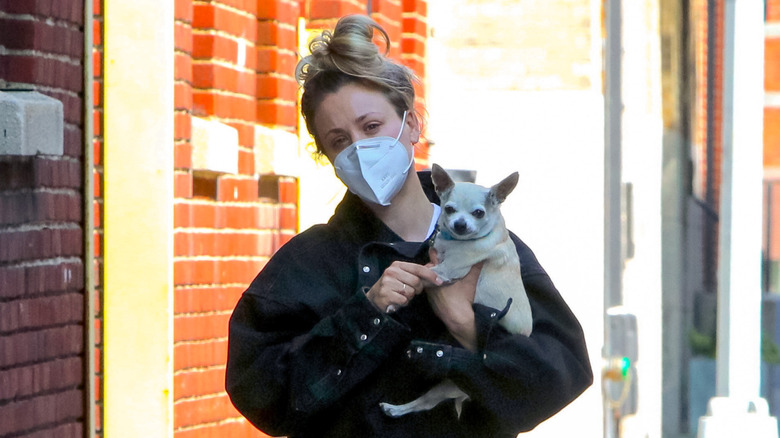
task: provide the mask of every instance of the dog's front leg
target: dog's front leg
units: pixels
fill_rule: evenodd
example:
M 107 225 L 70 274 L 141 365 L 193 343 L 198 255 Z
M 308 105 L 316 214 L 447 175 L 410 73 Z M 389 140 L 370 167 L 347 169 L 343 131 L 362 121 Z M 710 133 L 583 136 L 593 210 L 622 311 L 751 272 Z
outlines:
M 385 414 L 392 417 L 399 417 L 410 413 L 429 410 L 445 400 L 454 399 L 457 416 L 460 417 L 463 402 L 470 397 L 458 387 L 455 383 L 450 380 L 445 380 L 434 387 L 417 399 L 411 402 L 401 405 L 394 405 L 387 403 L 379 403 Z

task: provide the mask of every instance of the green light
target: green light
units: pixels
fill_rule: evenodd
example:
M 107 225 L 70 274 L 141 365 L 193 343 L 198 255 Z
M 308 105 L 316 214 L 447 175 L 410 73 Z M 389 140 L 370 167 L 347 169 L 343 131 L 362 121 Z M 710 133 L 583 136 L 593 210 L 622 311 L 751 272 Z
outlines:
M 624 378 L 626 377 L 629 371 L 631 364 L 630 359 L 626 357 L 622 357 L 620 360 L 621 365 L 620 367 L 621 373 Z

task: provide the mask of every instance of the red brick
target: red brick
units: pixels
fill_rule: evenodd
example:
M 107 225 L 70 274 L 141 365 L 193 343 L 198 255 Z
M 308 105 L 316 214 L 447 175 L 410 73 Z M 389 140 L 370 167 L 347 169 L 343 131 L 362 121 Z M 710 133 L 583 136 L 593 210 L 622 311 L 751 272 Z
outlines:
M 191 198 L 193 194 L 192 188 L 193 186 L 192 177 L 192 173 L 187 171 L 174 171 L 174 197 L 179 198 Z
M 402 29 L 404 34 L 413 34 L 423 38 L 427 37 L 428 29 L 427 23 L 418 16 L 415 15 L 413 16 L 404 17 L 403 20 Z
M 193 66 L 193 85 L 197 88 L 206 88 L 211 89 L 226 90 L 249 96 L 254 96 L 256 88 L 255 81 L 255 74 L 218 64 L 200 62 L 196 62 Z
M 254 17 L 241 14 L 214 3 L 198 3 L 193 5 L 193 28 L 208 29 L 214 29 L 226 32 L 236 37 L 244 38 L 249 41 L 255 41 L 257 38 L 257 21 Z
M 175 19 L 183 21 L 187 23 L 191 23 L 193 19 L 193 0 L 175 0 L 174 5 L 174 15 Z
M 254 175 L 255 171 L 255 162 L 254 158 L 255 154 L 251 149 L 239 148 L 238 155 L 238 173 L 242 175 Z M 241 141 L 241 137 L 239 137 L 239 141 Z
M 297 108 L 294 102 L 280 102 L 272 100 L 257 100 L 257 122 L 261 124 L 288 126 L 293 127 L 297 126 L 298 115 Z
M 427 0 L 403 0 L 403 4 L 402 6 L 404 12 L 416 12 L 423 16 L 427 16 Z
M 220 367 L 202 370 L 178 372 L 174 376 L 174 401 L 192 397 L 216 394 L 221 393 L 225 391 L 225 371 L 224 367 Z
M 192 143 L 185 141 L 179 141 L 174 144 L 174 168 L 179 169 L 191 169 L 192 165 Z
M 212 90 L 207 91 L 199 90 L 194 90 L 193 97 L 193 111 L 195 115 L 204 116 L 215 116 L 227 119 L 236 119 L 250 121 L 255 119 L 255 113 L 256 109 L 253 98 L 249 96 L 234 95 Z
M 184 341 L 205 340 L 221 338 L 227 337 L 228 322 L 232 312 L 224 312 L 222 313 L 211 313 L 196 315 L 180 315 L 174 317 L 174 342 Z
M 298 18 L 300 13 L 297 1 L 291 0 L 260 0 L 258 3 L 258 9 L 257 13 L 258 19 L 266 19 L 275 20 L 291 24 L 295 24 Z
M 83 393 L 79 390 L 71 390 L 62 392 L 44 395 L 0 406 L 0 418 L 3 418 L 1 433 L 5 436 L 18 435 L 37 427 L 41 425 L 62 423 L 68 420 L 74 421 L 83 416 Z M 43 436 L 62 436 L 68 438 L 64 435 L 47 435 Z
M 219 282 L 223 284 L 249 284 L 262 268 L 265 262 L 259 259 L 226 259 L 220 260 L 218 264 L 219 274 Z
M 0 69 L 0 77 L 10 82 L 43 85 L 81 93 L 83 80 L 81 67 L 53 58 L 43 58 L 38 56 L 16 55 L 0 55 L 0 66 L 13 66 L 13 68 L 6 68 Z
M 83 288 L 83 269 L 81 261 L 65 262 L 59 262 L 52 260 L 45 264 L 38 264 L 25 267 L 25 287 L 24 292 L 30 296 L 38 294 L 57 292 L 77 291 Z
M 238 140 L 239 146 L 251 149 L 254 145 L 254 141 L 255 123 L 253 119 L 249 121 L 234 121 L 226 122 L 227 125 L 235 129 L 238 134 Z M 254 174 L 254 171 L 250 171 L 246 172 L 241 170 L 241 164 L 239 161 L 239 174 Z M 238 153 L 241 154 L 241 148 Z
M 191 205 L 192 213 L 192 227 L 199 228 L 220 228 L 220 224 L 217 215 L 218 208 L 216 204 L 212 203 L 195 203 Z
M 354 3 L 347 0 L 319 0 L 321 1 L 311 2 L 309 6 L 309 20 L 327 19 L 331 19 L 340 17 L 351 14 L 364 14 L 367 12 L 365 6 Z
M 9 49 L 24 50 L 34 50 L 42 52 L 70 56 L 77 60 L 83 53 L 83 35 L 79 30 L 58 26 L 50 25 L 41 20 L 22 20 L 7 18 L 0 20 L 0 44 Z
M 198 260 L 183 259 L 179 260 L 174 260 L 174 284 L 179 285 L 207 285 L 216 284 L 218 278 L 217 265 L 215 260 Z
M 283 206 L 279 208 L 280 220 L 280 228 L 287 230 L 297 230 L 297 208 L 294 206 Z
M 92 61 L 93 65 L 93 76 L 95 79 L 102 80 L 102 52 L 98 50 L 93 50 L 93 57 Z
M 297 46 L 297 35 L 295 27 L 272 21 L 260 21 L 257 26 L 258 40 L 258 45 L 265 46 L 274 46 L 286 49 L 294 50 Z
M 188 313 L 198 313 L 214 311 L 232 311 L 245 289 L 244 285 L 236 286 L 220 285 L 214 286 L 210 285 L 208 286 L 184 287 L 177 287 L 174 292 L 174 310 L 175 314 Z
M 186 110 L 192 108 L 192 86 L 185 82 L 178 81 L 174 83 L 174 109 L 182 109 Z
M 180 199 L 175 201 L 173 206 L 174 214 L 174 227 L 176 228 L 187 227 L 191 226 L 192 220 L 192 210 L 193 204 Z
M 260 99 L 282 99 L 290 101 L 295 101 L 297 97 L 298 85 L 292 77 L 288 76 L 268 75 L 262 74 L 257 76 L 257 97 Z
M 772 92 L 780 92 L 780 37 L 765 38 L 765 91 Z
M 192 82 L 192 67 L 193 61 L 192 57 L 188 54 L 181 52 L 176 52 L 174 55 L 174 79 L 188 82 Z
M 191 116 L 188 112 L 184 111 L 175 111 L 174 114 L 174 139 L 179 140 L 187 140 L 191 139 Z
M 192 28 L 190 24 L 177 21 L 174 26 L 174 48 L 188 54 L 191 54 L 193 47 Z
M 234 201 L 243 202 L 256 200 L 258 196 L 258 191 L 257 180 L 254 178 L 227 176 L 223 176 L 218 179 L 218 189 L 217 200 L 222 201 Z
M 215 396 L 184 400 L 174 403 L 174 428 L 190 426 L 205 423 L 212 423 L 230 417 L 235 416 L 235 409 L 226 394 L 223 393 Z
M 298 180 L 293 177 L 280 177 L 278 182 L 279 188 L 279 202 L 284 203 L 290 203 L 294 204 L 298 202 L 298 197 L 299 193 L 298 186 Z
M 23 329 L 29 329 L 49 325 L 62 325 L 70 323 L 80 323 L 83 319 L 83 295 L 71 293 L 63 295 L 31 299 L 11 301 L 0 303 L 0 315 L 4 316 L 0 324 L 0 332 L 11 332 Z
M 236 412 L 236 416 L 227 421 L 210 424 L 202 427 L 196 427 L 181 429 L 175 431 L 176 438 L 202 438 L 205 436 L 212 438 L 224 437 L 237 438 L 264 438 L 269 436 L 257 430 L 244 418 Z
M 0 368 L 8 367 L 29 362 L 40 361 L 62 357 L 77 355 L 83 352 L 83 328 L 79 325 L 71 325 L 57 328 L 50 328 L 34 331 L 25 331 L 0 337 Z
M 0 371 L 0 401 L 26 397 L 44 392 L 51 392 L 77 386 L 82 383 L 83 364 L 80 357 L 71 357 L 13 368 Z
M 189 342 L 174 343 L 174 370 L 180 370 L 201 367 L 222 366 L 226 363 L 227 357 L 227 339 L 210 342 L 197 342 L 193 343 Z
M 298 61 L 294 51 L 282 50 L 277 47 L 259 47 L 257 50 L 257 66 L 258 72 L 265 73 L 274 72 L 292 76 L 296 65 Z
M 780 0 L 766 0 L 766 22 L 780 22 Z
M 764 130 L 763 134 L 764 154 L 764 166 L 769 167 L 780 168 L 780 108 L 767 108 L 764 108 Z
M 25 434 L 25 438 L 47 438 L 51 437 L 64 438 L 80 438 L 84 436 L 83 427 L 83 422 L 79 420 L 69 423 L 57 425 L 53 425 L 46 427 L 43 429 L 38 429 L 34 432 L 29 434 Z

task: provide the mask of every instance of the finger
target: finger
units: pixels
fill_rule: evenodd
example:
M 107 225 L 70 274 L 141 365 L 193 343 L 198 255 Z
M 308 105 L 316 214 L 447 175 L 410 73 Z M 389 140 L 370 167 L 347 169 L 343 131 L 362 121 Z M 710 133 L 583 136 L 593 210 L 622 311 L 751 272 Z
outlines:
M 440 285 L 442 282 L 430 268 L 430 266 L 424 266 L 415 263 L 395 261 L 385 270 L 384 277 L 393 278 L 413 288 L 416 295 L 422 292 L 426 284 L 432 284 Z
M 431 247 L 429 250 L 429 256 L 430 262 L 433 266 L 438 264 L 438 260 L 437 251 L 435 248 Z

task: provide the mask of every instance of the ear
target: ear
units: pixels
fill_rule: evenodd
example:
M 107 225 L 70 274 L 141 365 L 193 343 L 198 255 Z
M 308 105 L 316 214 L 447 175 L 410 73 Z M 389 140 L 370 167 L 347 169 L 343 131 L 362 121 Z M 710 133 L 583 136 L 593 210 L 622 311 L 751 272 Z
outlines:
M 490 196 L 494 198 L 498 204 L 503 202 L 509 194 L 513 191 L 517 184 L 519 179 L 519 175 L 518 172 L 514 172 L 503 180 L 497 184 L 490 188 Z
M 444 169 L 434 162 L 432 165 L 432 180 L 437 194 L 443 193 L 451 189 L 454 185 L 453 181 Z
M 413 145 L 419 142 L 421 132 L 420 125 L 420 121 L 418 117 L 417 112 L 413 110 L 409 110 L 406 119 L 406 124 L 409 129 L 410 143 Z

